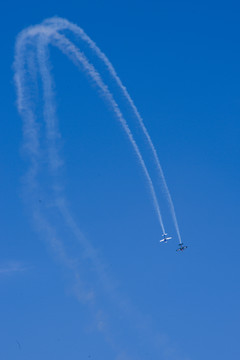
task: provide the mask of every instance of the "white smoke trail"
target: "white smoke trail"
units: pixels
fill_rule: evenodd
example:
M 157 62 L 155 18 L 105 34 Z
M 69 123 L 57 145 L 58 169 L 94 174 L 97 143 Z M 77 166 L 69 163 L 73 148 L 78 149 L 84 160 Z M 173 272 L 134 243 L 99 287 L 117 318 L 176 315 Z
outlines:
M 111 106 L 115 114 L 121 123 L 131 142 L 148 181 L 154 204 L 163 232 L 165 232 L 153 184 L 139 149 L 125 120 L 115 100 L 102 80 L 100 75 L 81 52 L 67 39 L 64 36 L 45 26 L 36 26 L 23 31 L 18 37 L 16 45 L 15 68 L 15 80 L 18 97 L 17 105 L 24 122 L 24 131 L 25 147 L 31 160 L 31 166 L 25 181 L 29 191 L 33 194 L 39 190 L 37 180 L 36 180 L 39 170 L 39 160 L 41 157 L 41 153 L 39 127 L 34 110 L 34 106 L 29 88 L 30 84 L 36 80 L 33 79 L 34 59 L 31 57 L 33 52 L 38 64 L 40 76 L 42 81 L 44 98 L 44 108 L 43 114 L 46 126 L 50 170 L 53 177 L 53 187 L 55 191 L 58 187 L 56 175 L 61 161 L 56 143 L 59 136 L 57 121 L 55 114 L 55 109 L 53 85 L 48 60 L 47 48 L 49 43 L 58 47 L 77 65 L 83 67 L 86 72 L 94 81 L 102 92 L 102 94 Z M 108 292 L 112 292 L 112 285 L 107 276 L 104 267 L 91 244 L 82 235 L 76 223 L 73 219 L 60 192 L 54 192 L 56 206 L 62 215 L 67 225 L 83 247 L 92 261 L 98 274 L 99 278 L 104 285 Z M 77 280 L 79 280 L 79 274 L 74 264 L 71 259 L 67 257 L 62 243 L 56 239 L 55 231 L 41 215 L 35 206 L 33 215 L 37 222 L 38 226 L 42 228 L 47 234 L 52 247 L 53 247 L 68 268 L 72 269 Z M 91 300 L 91 295 L 80 283 L 79 288 L 84 294 L 79 296 Z
M 174 206 L 170 192 L 168 188 L 164 174 L 158 157 L 157 152 L 154 146 L 150 136 L 145 126 L 142 118 L 138 110 L 126 88 L 122 83 L 116 71 L 111 63 L 107 57 L 100 49 L 90 37 L 85 33 L 83 29 L 65 19 L 57 17 L 53 17 L 44 21 L 44 24 L 48 25 L 52 28 L 54 27 L 57 31 L 66 30 L 70 30 L 88 45 L 102 62 L 104 63 L 109 72 L 112 77 L 116 82 L 129 104 L 133 111 L 137 119 L 146 138 L 152 152 L 158 171 L 159 175 L 163 188 L 164 192 L 166 196 L 173 220 L 173 221 L 180 244 L 182 243 L 181 236 L 178 223 Z

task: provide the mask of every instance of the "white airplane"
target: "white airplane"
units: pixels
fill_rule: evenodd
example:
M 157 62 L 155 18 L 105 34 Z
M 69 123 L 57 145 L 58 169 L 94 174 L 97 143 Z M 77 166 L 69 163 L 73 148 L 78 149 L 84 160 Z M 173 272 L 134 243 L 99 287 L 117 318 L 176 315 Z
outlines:
M 173 238 L 171 237 L 167 237 L 167 234 L 166 233 L 162 235 L 163 237 L 164 238 L 160 240 L 160 244 L 161 242 L 166 243 L 169 242 L 167 241 Z

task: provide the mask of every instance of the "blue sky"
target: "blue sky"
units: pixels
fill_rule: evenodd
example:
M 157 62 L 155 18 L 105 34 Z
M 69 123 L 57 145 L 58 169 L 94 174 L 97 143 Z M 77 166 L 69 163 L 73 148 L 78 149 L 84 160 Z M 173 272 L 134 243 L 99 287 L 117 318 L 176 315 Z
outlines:
M 136 359 L 192 360 L 236 358 L 240 357 L 238 332 L 240 291 L 239 286 L 239 181 L 240 177 L 239 156 L 240 81 L 239 18 L 240 6 L 234 1 L 223 2 L 125 1 L 69 1 L 65 4 L 51 0 L 38 3 L 23 1 L 1 5 L 2 20 L 0 25 L 2 41 L 1 72 L 1 130 L 2 138 L 0 155 L 2 192 L 1 210 L 0 274 L 1 292 L 0 357 L 5 360 L 18 359 Z M 56 217 L 55 225 L 68 244 L 68 252 L 79 261 L 79 272 L 87 289 L 94 289 L 98 295 L 93 305 L 77 299 L 74 277 L 34 225 L 29 208 L 24 204 L 21 182 L 29 164 L 22 151 L 22 122 L 17 112 L 12 68 L 16 35 L 25 27 L 37 24 L 54 14 L 80 25 L 109 58 L 132 97 L 142 116 L 157 150 L 175 206 L 183 241 L 190 247 L 182 254 L 176 254 L 177 240 L 166 206 L 162 204 L 168 234 L 175 236 L 172 242 L 162 246 L 158 243 L 161 233 L 142 171 L 121 127 L 84 76 L 59 52 L 52 48 L 51 59 L 56 87 L 56 99 L 62 142 L 62 154 L 65 163 L 63 176 L 67 197 L 76 221 L 86 237 L 98 251 L 113 289 L 106 291 L 74 239 Z

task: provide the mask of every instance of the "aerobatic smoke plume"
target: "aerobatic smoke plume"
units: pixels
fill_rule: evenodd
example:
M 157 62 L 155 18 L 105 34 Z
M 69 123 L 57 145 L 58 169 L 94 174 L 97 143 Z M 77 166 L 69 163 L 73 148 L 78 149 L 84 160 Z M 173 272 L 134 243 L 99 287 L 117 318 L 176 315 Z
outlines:
M 120 123 L 132 146 L 147 182 L 158 221 L 164 235 L 165 230 L 155 189 L 148 168 L 132 132 L 117 102 L 100 73 L 89 60 L 84 52 L 69 36 L 71 34 L 80 39 L 96 56 L 99 62 L 103 63 L 108 72 L 124 96 L 131 108 L 150 147 L 158 172 L 159 177 L 170 208 L 179 241 L 181 244 L 181 238 L 173 204 L 155 148 L 139 113 L 133 101 L 107 57 L 85 33 L 81 28 L 64 19 L 56 17 L 45 20 L 42 24 L 30 27 L 22 31 L 17 37 L 14 67 L 15 73 L 14 77 L 17 93 L 17 104 L 18 110 L 23 120 L 24 148 L 30 160 L 30 166 L 24 180 L 25 186 L 32 199 L 33 216 L 39 228 L 43 230 L 51 245 L 67 267 L 73 271 L 78 285 L 78 297 L 92 303 L 95 294 L 90 290 L 85 288 L 80 282 L 76 264 L 72 259 L 67 256 L 64 248 L 64 244 L 60 239 L 54 226 L 47 220 L 47 215 L 43 216 L 34 204 L 37 196 L 41 189 L 38 178 L 43 161 L 43 152 L 47 151 L 47 159 L 48 175 L 51 180 L 52 201 L 55 208 L 67 227 L 78 242 L 91 261 L 102 284 L 109 293 L 113 292 L 113 286 L 107 276 L 102 263 L 96 251 L 88 240 L 83 235 L 72 215 L 64 194 L 64 188 L 58 175 L 59 171 L 63 162 L 59 150 L 59 144 L 61 136 L 59 131 L 54 92 L 54 83 L 51 73 L 49 54 L 49 45 L 55 46 L 73 62 L 79 69 L 84 71 L 95 85 L 112 110 L 115 116 Z M 40 97 L 43 101 L 41 112 L 42 116 L 37 116 L 36 107 Z M 45 139 L 46 149 L 42 149 L 42 138 Z M 42 117 L 45 127 L 39 124 Z
M 165 196 L 166 194 L 168 204 L 170 208 L 171 213 L 180 244 L 182 243 L 181 236 L 176 215 L 174 206 L 164 175 L 157 153 L 150 136 L 143 122 L 143 120 L 138 110 L 126 88 L 122 83 L 116 71 L 113 66 L 109 60 L 106 56 L 89 36 L 78 26 L 72 23 L 65 19 L 54 17 L 55 18 L 45 20 L 43 24 L 48 24 L 54 27 L 58 31 L 69 30 L 71 31 L 89 46 L 89 47 L 97 56 L 99 60 L 103 62 L 112 77 L 113 78 L 129 104 L 134 114 L 137 119 L 146 138 L 152 152 L 153 157 L 157 167 L 160 179 Z M 162 233 L 165 233 L 164 229 Z

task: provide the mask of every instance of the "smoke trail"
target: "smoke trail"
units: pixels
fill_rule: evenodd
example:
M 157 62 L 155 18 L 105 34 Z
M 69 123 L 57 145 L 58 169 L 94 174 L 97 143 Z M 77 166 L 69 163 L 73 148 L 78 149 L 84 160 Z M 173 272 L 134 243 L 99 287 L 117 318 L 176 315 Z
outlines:
M 100 75 L 81 52 L 64 36 L 45 26 L 36 26 L 23 31 L 18 37 L 16 45 L 15 68 L 15 81 L 18 95 L 17 104 L 19 112 L 23 118 L 25 146 L 31 161 L 30 169 L 25 180 L 26 186 L 34 198 L 39 190 L 39 186 L 37 180 L 37 176 L 39 172 L 41 153 L 39 127 L 31 92 L 29 88 L 35 80 L 33 74 L 37 65 L 42 83 L 44 100 L 43 117 L 45 122 L 48 153 L 49 169 L 53 179 L 53 185 L 55 205 L 62 215 L 67 225 L 88 254 L 94 265 L 100 280 L 103 284 L 108 292 L 112 292 L 112 285 L 107 276 L 104 267 L 94 249 L 81 233 L 77 225 L 67 207 L 58 183 L 57 176 L 58 169 L 61 164 L 61 160 L 58 152 L 57 141 L 59 134 L 55 110 L 53 85 L 48 58 L 48 53 L 47 48 L 50 43 L 56 46 L 64 53 L 78 66 L 82 68 L 90 76 L 101 91 L 104 98 L 110 104 L 112 109 L 117 117 L 131 142 L 148 182 L 153 201 L 163 233 L 165 232 L 153 184 L 139 149 L 127 124 L 123 117 L 118 105 Z M 44 230 L 52 246 L 58 254 L 67 267 L 73 271 L 77 280 L 79 280 L 79 274 L 76 267 L 71 259 L 67 257 L 63 245 L 60 240 L 56 240 L 56 233 L 52 226 L 43 218 L 38 210 L 33 205 L 33 215 L 36 220 L 39 227 Z M 88 302 L 91 296 L 81 283 L 77 283 L 80 290 Z M 112 347 L 116 347 L 112 340 Z M 109 338 L 109 333 L 104 335 Z
M 143 122 L 143 120 L 138 110 L 126 88 L 122 83 L 116 71 L 111 63 L 107 57 L 100 49 L 90 37 L 85 33 L 83 29 L 65 19 L 57 17 L 53 17 L 44 21 L 44 24 L 48 25 L 52 28 L 53 26 L 57 31 L 66 30 L 70 30 L 88 45 L 102 62 L 104 63 L 113 79 L 114 79 L 128 102 L 134 113 L 147 140 L 153 155 L 153 157 L 157 167 L 159 176 L 163 187 L 164 192 L 166 196 L 173 220 L 174 225 L 177 233 L 180 245 L 182 243 L 181 236 L 178 223 L 174 206 L 166 181 L 156 150 L 154 146 L 150 136 Z

